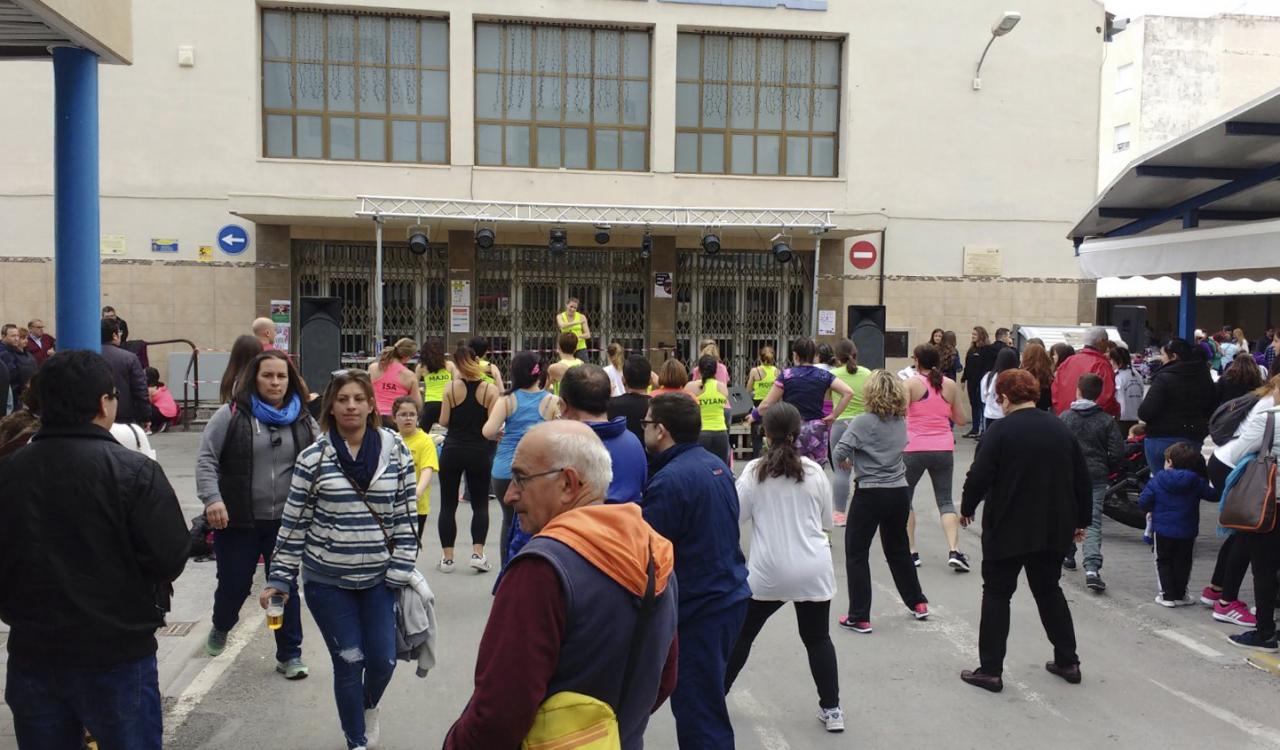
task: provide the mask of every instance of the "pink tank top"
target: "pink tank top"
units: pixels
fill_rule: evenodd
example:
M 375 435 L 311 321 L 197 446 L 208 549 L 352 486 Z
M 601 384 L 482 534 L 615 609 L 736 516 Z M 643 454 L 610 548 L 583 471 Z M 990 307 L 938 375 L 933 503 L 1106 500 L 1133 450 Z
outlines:
M 411 390 L 400 382 L 399 374 L 406 369 L 402 363 L 393 360 L 391 364 L 372 383 L 374 390 L 377 409 L 380 415 L 391 417 L 393 404 L 397 398 L 411 395 Z
M 943 397 L 941 391 L 934 389 L 925 375 L 915 375 L 925 386 L 926 394 L 923 398 L 909 404 L 907 412 L 907 421 L 908 443 L 904 452 L 946 451 L 954 451 L 954 437 L 950 420 L 951 406 Z

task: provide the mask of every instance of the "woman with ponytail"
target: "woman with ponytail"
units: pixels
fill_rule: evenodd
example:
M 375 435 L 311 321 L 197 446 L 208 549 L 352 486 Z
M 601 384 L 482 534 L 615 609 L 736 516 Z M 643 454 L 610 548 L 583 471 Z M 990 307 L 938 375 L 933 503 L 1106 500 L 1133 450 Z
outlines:
M 621 343 L 613 342 L 608 345 L 607 352 L 608 363 L 603 369 L 609 377 L 611 385 L 611 397 L 621 396 L 625 391 L 623 380 L 623 371 L 625 356 L 625 350 Z
M 800 633 L 819 698 L 819 717 L 831 732 L 845 729 L 840 704 L 836 653 L 829 632 L 830 603 L 835 591 L 834 572 L 827 534 L 832 522 L 831 489 L 821 466 L 798 453 L 795 446 L 801 427 L 800 413 L 788 403 L 776 404 L 765 416 L 762 425 L 771 445 L 764 457 L 749 462 L 737 482 L 740 522 L 752 524 L 748 576 L 752 594 L 743 625 L 728 663 L 724 686 L 727 693 L 746 662 L 753 642 L 768 619 L 788 602 L 794 603 Z
M 471 348 L 464 344 L 455 349 L 454 360 L 459 376 L 451 381 L 444 394 L 440 424 L 448 430 L 439 457 L 440 468 L 441 510 L 438 526 L 442 549 L 442 558 L 438 567 L 443 574 L 454 572 L 454 549 L 457 533 L 456 515 L 459 502 L 459 489 L 464 474 L 470 496 L 472 549 L 469 566 L 481 574 L 491 569 L 484 552 L 489 526 L 489 489 L 491 477 L 491 461 L 490 442 L 482 433 L 490 411 L 500 395 L 498 388 L 484 380 L 488 370 L 478 359 Z
M 849 613 L 838 620 L 841 627 L 859 633 L 872 633 L 870 618 L 872 595 L 869 560 L 870 545 L 878 529 L 883 551 L 901 599 L 917 620 L 925 620 L 930 614 L 913 562 L 906 531 L 906 523 L 911 503 L 903 452 L 908 443 L 908 390 L 894 374 L 877 369 L 864 385 L 865 412 L 852 419 L 841 439 L 833 449 L 833 460 L 846 471 L 853 469 L 857 479 L 845 534 L 846 562 L 850 601 Z
M 438 337 L 431 337 L 424 342 L 419 358 L 417 373 L 423 384 L 423 406 L 421 411 L 420 426 L 424 431 L 429 432 L 434 424 L 439 421 L 445 389 L 456 375 L 456 367 L 446 359 L 443 340 Z
M 857 361 L 857 347 L 850 339 L 844 339 L 836 343 L 834 350 L 835 360 L 838 364 L 832 371 L 837 380 L 844 382 L 852 390 L 854 395 L 845 409 L 837 416 L 832 428 L 830 441 L 832 445 L 838 443 L 852 419 L 864 412 L 863 397 L 863 389 L 872 372 L 867 368 L 859 365 Z M 833 483 L 834 523 L 836 527 L 844 527 L 847 521 L 846 512 L 850 489 L 850 472 L 841 468 L 838 464 L 832 464 L 835 471 Z
M 945 377 L 940 370 L 940 352 L 930 344 L 916 346 L 914 353 L 916 375 L 905 383 L 908 400 L 907 421 L 908 442 L 904 454 L 909 500 L 913 498 L 915 487 L 926 471 L 930 477 L 941 522 L 950 549 L 948 563 L 956 572 L 969 572 L 967 557 L 959 550 L 959 520 L 952 497 L 952 487 L 954 463 L 954 439 L 953 426 L 964 426 L 970 421 L 964 406 L 964 395 L 955 381 Z M 906 527 L 913 563 L 919 567 L 920 559 L 915 542 L 915 517 L 913 509 L 908 515 Z
M 702 428 L 699 438 L 699 443 L 704 448 L 724 461 L 727 466 L 731 466 L 730 444 L 726 414 L 728 399 L 727 389 L 719 382 L 716 375 L 718 360 L 709 354 L 701 356 L 698 362 L 698 380 L 690 381 L 685 387 L 685 391 L 698 402 L 701 414 Z
M 381 418 L 383 427 L 393 430 L 397 430 L 394 418 L 393 405 L 398 398 L 411 397 L 420 411 L 423 404 L 421 393 L 418 388 L 418 379 L 414 372 L 406 366 L 408 362 L 417 352 L 418 347 L 412 339 L 402 338 L 390 346 L 383 349 L 377 361 L 369 367 L 369 376 L 373 385 L 377 411 Z

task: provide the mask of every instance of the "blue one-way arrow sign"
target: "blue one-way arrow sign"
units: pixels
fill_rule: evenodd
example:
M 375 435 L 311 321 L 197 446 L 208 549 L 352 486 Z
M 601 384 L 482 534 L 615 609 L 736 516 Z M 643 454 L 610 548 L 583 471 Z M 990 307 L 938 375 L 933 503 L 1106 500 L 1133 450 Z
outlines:
M 237 225 L 226 225 L 218 231 L 217 240 L 219 246 L 222 251 L 231 255 L 237 255 L 243 252 L 248 247 L 249 241 L 247 232 L 244 228 Z

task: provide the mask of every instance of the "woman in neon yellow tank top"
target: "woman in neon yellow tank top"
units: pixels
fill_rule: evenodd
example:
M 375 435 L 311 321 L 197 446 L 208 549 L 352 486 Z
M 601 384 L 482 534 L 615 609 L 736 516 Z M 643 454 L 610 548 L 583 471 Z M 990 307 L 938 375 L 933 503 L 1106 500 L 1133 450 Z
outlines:
M 477 336 L 468 340 L 467 345 L 472 351 L 482 371 L 482 381 L 495 386 L 500 392 L 504 390 L 504 383 L 498 367 L 487 360 L 485 356 L 489 351 L 489 342 L 485 338 Z
M 423 406 L 418 425 L 427 433 L 439 419 L 444 391 L 456 374 L 456 368 L 445 356 L 443 340 L 438 337 L 432 337 L 425 340 L 419 355 L 419 363 L 416 369 L 416 375 L 422 380 Z
M 558 395 L 560 382 L 564 374 L 568 369 L 584 364 L 583 360 L 574 357 L 578 342 L 576 335 L 570 332 L 560 334 L 557 338 L 557 347 L 560 359 L 548 367 L 548 388 L 553 394 Z
M 832 372 L 838 380 L 842 381 L 852 389 L 854 395 L 842 413 L 836 416 L 836 420 L 833 424 L 830 437 L 830 446 L 836 446 L 853 418 L 864 412 L 864 389 L 873 372 L 857 363 L 857 348 L 851 340 L 844 339 L 836 343 L 834 350 L 836 365 Z M 846 525 L 846 512 L 850 495 L 850 470 L 841 468 L 836 464 L 832 484 L 834 513 L 833 514 L 834 526 L 841 527 Z
M 777 368 L 775 364 L 775 352 L 772 346 L 764 346 L 759 350 L 760 364 L 749 372 L 747 387 L 751 392 L 754 406 L 758 407 L 768 394 L 777 376 Z M 763 453 L 763 439 L 760 421 L 754 421 L 750 426 L 753 457 L 758 458 Z
M 576 297 L 571 297 L 567 300 L 565 310 L 556 316 L 556 326 L 561 333 L 571 333 L 575 335 L 576 339 L 574 354 L 580 359 L 586 356 L 587 340 L 591 338 L 587 317 L 578 310 L 580 303 Z
M 699 438 L 699 444 L 714 455 L 720 457 L 727 466 L 731 466 L 730 443 L 727 422 L 725 416 L 728 403 L 727 391 L 716 378 L 717 361 L 713 356 L 705 355 L 698 360 L 698 380 L 692 381 L 685 386 L 685 390 L 698 401 L 701 414 L 702 428 Z

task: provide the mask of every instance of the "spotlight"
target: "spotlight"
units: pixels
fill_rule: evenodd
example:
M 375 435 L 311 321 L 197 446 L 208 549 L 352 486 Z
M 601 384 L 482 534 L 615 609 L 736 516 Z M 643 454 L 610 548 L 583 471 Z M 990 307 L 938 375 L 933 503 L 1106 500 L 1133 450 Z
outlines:
M 565 229 L 561 228 L 553 228 L 549 234 L 549 239 L 548 248 L 553 256 L 562 256 L 567 250 L 567 233 Z
M 408 243 L 410 251 L 416 255 L 421 256 L 427 252 L 429 243 L 428 231 L 426 227 L 420 226 L 413 226 L 408 231 Z
M 495 240 L 495 233 L 493 229 L 486 227 L 482 227 L 475 231 L 475 242 L 476 246 L 482 249 L 489 249 L 493 247 Z
M 792 249 L 785 239 L 778 239 L 772 245 L 772 253 L 776 262 L 784 264 L 790 262 L 794 256 Z
M 594 238 L 596 243 L 602 245 L 607 244 L 610 240 L 610 225 L 606 224 L 595 224 L 596 231 Z
M 653 243 L 652 235 L 647 230 L 642 237 L 640 255 L 641 259 L 648 259 L 651 255 Z
M 700 244 L 704 251 L 708 255 L 715 255 L 721 250 L 721 242 L 719 236 L 713 233 L 707 231 L 702 237 Z

